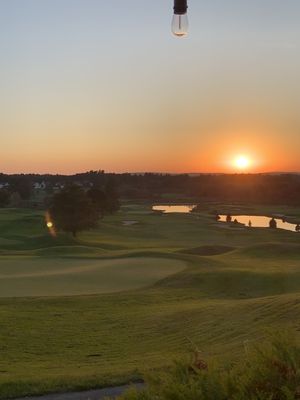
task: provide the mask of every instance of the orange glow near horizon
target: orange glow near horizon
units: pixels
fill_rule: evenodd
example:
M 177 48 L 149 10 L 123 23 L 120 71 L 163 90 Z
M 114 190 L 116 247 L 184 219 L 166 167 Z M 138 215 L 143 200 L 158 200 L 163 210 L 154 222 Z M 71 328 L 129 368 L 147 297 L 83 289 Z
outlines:
M 98 139 L 90 143 L 86 148 L 80 147 L 78 142 L 69 144 L 69 137 L 62 137 L 61 142 L 55 153 L 44 154 L 38 144 L 20 157 L 14 158 L 6 151 L 3 155 L 3 167 L 1 172 L 8 173 L 34 173 L 71 174 L 93 170 L 103 170 L 116 173 L 131 172 L 193 173 L 235 173 L 239 172 L 252 173 L 279 172 L 290 172 L 299 171 L 300 167 L 297 156 L 297 147 L 289 143 L 285 145 L 282 137 L 275 131 L 264 129 L 235 130 L 231 127 L 227 129 L 214 130 L 208 129 L 201 132 L 199 128 L 194 132 L 184 130 L 177 135 L 173 133 L 172 142 L 168 134 L 166 140 L 159 140 L 154 136 L 149 139 L 146 147 L 142 139 L 133 143 L 124 141 L 121 146 L 110 146 L 109 137 L 99 146 Z M 67 155 L 64 149 L 68 148 Z M 201 135 L 196 133 L 200 131 Z
M 240 172 L 249 173 L 294 172 L 299 171 L 299 164 L 296 158 L 296 149 L 292 147 L 292 142 L 287 145 L 284 142 L 284 134 L 271 125 L 252 125 L 246 121 L 240 125 L 250 125 L 248 129 L 232 126 L 203 132 L 195 143 L 193 143 L 193 149 L 189 149 L 191 153 L 186 158 L 188 165 L 187 171 L 198 171 L 207 173 L 211 172 L 220 173 L 236 173 Z

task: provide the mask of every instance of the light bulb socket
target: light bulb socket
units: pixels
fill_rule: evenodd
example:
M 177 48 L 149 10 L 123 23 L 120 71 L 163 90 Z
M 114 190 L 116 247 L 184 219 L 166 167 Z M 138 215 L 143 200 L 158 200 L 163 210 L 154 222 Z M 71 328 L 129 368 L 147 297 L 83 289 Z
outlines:
M 174 14 L 177 15 L 183 15 L 187 13 L 188 6 L 187 4 L 187 0 L 174 0 Z

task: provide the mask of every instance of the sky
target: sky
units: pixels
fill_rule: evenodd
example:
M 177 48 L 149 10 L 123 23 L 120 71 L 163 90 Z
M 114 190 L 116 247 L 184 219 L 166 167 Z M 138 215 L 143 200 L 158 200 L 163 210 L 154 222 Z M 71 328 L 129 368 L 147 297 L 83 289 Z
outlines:
M 250 161 L 247 172 L 300 171 L 300 78 L 300 0 L 189 0 L 190 33 L 188 37 L 179 39 L 172 36 L 170 30 L 173 2 L 169 0 L 0 0 L 0 172 L 70 173 L 101 169 L 117 172 L 235 172 L 234 160 L 242 155 Z

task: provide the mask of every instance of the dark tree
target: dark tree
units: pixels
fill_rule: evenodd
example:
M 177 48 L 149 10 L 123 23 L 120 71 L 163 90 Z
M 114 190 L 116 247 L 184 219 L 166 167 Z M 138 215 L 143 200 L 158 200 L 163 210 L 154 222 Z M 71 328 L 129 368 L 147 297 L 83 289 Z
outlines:
M 226 217 L 226 222 L 228 223 L 232 222 L 232 217 L 229 213 Z
M 17 180 L 13 185 L 13 191 L 17 192 L 20 196 L 22 200 L 29 200 L 31 196 L 32 192 L 32 183 L 30 179 L 29 180 L 27 176 L 21 176 L 21 177 L 17 179 Z
M 116 212 L 120 209 L 119 195 L 118 194 L 114 180 L 110 180 L 106 183 L 105 187 L 106 201 L 106 211 L 111 214 L 115 213 Z
M 18 192 L 13 192 L 10 197 L 10 203 L 12 207 L 20 207 L 20 206 L 22 202 L 22 200 Z
M 49 182 L 47 182 L 46 186 L 45 191 L 47 195 L 52 195 L 54 191 L 53 189 L 53 185 Z
M 274 216 L 269 222 L 269 227 L 272 229 L 276 229 L 277 227 L 277 223 L 275 219 L 274 220 Z
M 92 228 L 96 226 L 99 218 L 99 213 L 90 199 L 82 188 L 76 185 L 67 187 L 53 197 L 52 205 L 50 209 L 50 214 L 56 228 L 63 231 L 72 233 L 73 237 L 76 237 L 78 232 Z
M 99 188 L 95 187 L 93 187 L 87 191 L 87 195 L 90 199 L 92 202 L 94 206 L 101 216 L 102 217 L 104 216 L 107 206 L 107 197 L 105 192 Z
M 0 208 L 2 208 L 6 206 L 10 203 L 10 193 L 6 190 L 2 190 L 4 189 L 0 190 Z

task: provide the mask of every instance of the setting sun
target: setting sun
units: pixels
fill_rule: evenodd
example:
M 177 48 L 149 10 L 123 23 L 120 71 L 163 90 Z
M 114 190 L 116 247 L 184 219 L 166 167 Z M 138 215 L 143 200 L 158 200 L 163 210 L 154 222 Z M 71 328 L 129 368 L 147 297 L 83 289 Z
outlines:
M 242 170 L 248 168 L 250 164 L 250 161 L 248 157 L 244 156 L 239 156 L 234 160 L 234 164 L 238 169 Z

